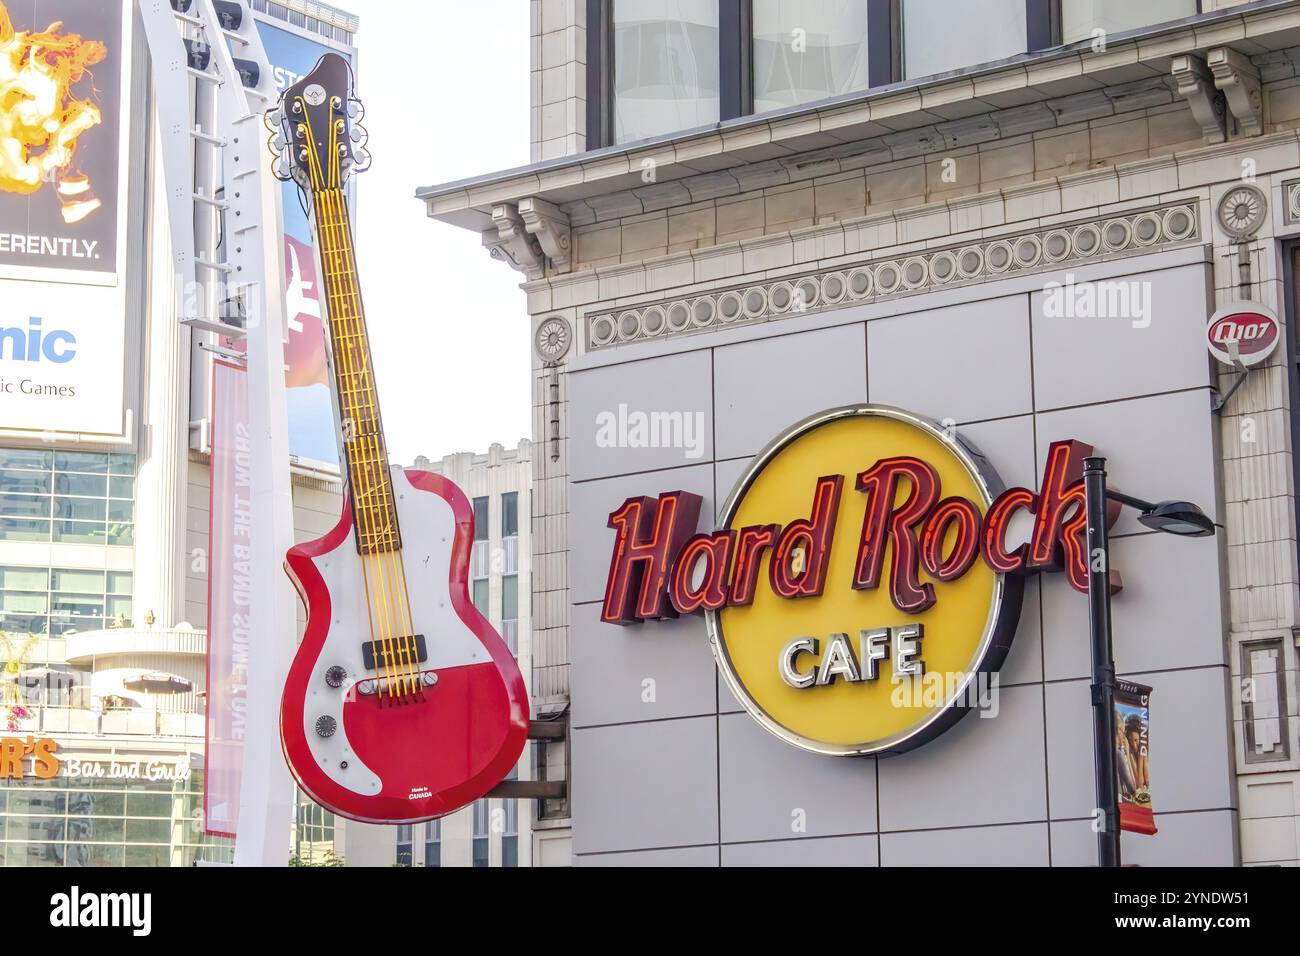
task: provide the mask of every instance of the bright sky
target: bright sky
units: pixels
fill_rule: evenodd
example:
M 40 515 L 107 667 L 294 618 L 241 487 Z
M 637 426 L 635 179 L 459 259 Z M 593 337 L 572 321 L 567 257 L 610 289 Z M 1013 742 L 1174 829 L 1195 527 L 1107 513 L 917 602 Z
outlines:
M 529 4 L 523 0 L 474 0 L 470 2 L 413 2 L 409 0 L 332 0 L 358 15 L 358 92 L 364 103 L 374 165 L 359 178 L 356 237 L 359 265 L 389 453 L 396 462 L 409 465 L 420 453 L 434 459 L 458 451 L 485 452 L 493 441 L 511 447 L 530 434 L 530 331 L 520 274 L 489 256 L 476 233 L 431 220 L 413 194 L 416 188 L 526 164 L 529 160 Z

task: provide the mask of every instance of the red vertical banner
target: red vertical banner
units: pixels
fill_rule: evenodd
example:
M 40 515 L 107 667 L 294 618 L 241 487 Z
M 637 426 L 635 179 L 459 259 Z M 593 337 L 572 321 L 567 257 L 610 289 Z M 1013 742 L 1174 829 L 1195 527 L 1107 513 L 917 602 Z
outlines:
M 1151 835 L 1157 832 L 1154 820 L 1149 771 L 1150 740 L 1149 736 L 1151 687 L 1122 680 L 1116 680 L 1114 699 L 1116 730 L 1116 758 L 1121 829 Z
M 252 527 L 252 497 L 247 380 L 244 368 L 218 360 L 213 367 L 209 527 L 207 651 L 207 702 L 204 805 L 205 833 L 232 837 L 236 835 L 246 722 L 250 589 L 249 562 Z

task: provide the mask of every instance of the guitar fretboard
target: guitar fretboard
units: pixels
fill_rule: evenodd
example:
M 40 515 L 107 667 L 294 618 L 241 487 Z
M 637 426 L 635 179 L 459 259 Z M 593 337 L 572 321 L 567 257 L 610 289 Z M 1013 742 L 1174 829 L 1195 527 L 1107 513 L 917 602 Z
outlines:
M 323 275 L 322 279 L 332 352 L 332 368 L 340 409 L 342 434 L 358 550 L 365 555 L 399 550 L 401 545 L 391 475 L 388 463 L 352 243 L 350 220 L 343 190 L 337 187 L 313 190 L 314 208 Z

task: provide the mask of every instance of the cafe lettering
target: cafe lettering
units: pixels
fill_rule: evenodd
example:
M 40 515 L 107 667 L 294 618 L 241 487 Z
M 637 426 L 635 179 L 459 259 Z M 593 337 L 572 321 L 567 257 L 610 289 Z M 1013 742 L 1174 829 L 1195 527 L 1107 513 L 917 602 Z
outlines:
M 1038 488 L 1004 487 L 994 468 L 963 434 L 911 413 L 886 406 L 851 406 L 823 412 L 791 428 L 761 452 L 735 486 L 712 531 L 698 532 L 703 498 L 681 490 L 627 499 L 607 520 L 614 539 L 601 615 L 608 624 L 627 625 L 702 612 L 719 666 L 734 694 L 766 729 L 807 750 L 844 755 L 901 752 L 930 739 L 961 717 L 963 692 L 978 676 L 996 672 L 1010 647 L 1017 625 L 1025 574 L 1060 570 L 1076 590 L 1087 592 L 1086 520 L 1081 468 L 1092 447 L 1071 439 L 1050 443 Z M 888 687 L 934 675 L 946 689 L 941 700 L 920 697 L 902 705 Z M 1111 590 L 1120 590 L 1120 577 L 1111 571 Z

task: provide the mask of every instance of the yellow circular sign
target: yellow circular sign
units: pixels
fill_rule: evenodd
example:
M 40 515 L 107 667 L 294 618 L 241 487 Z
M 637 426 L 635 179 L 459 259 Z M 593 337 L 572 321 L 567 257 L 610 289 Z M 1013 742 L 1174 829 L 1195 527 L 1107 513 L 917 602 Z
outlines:
M 1004 659 L 1017 623 L 1023 583 L 1017 576 L 997 574 L 976 556 L 957 566 L 1002 483 L 973 446 L 930 420 L 886 406 L 852 406 L 825 411 L 791 428 L 762 451 L 736 485 L 723 510 L 718 527 L 743 541 L 747 529 L 800 524 L 809 532 L 782 551 L 779 540 L 764 551 L 750 603 L 707 612 L 708 629 L 718 665 L 733 692 L 756 720 L 783 740 L 822 754 L 857 755 L 906 751 L 932 738 L 954 722 L 988 690 L 987 677 Z M 956 499 L 947 510 L 973 516 L 976 525 L 933 520 L 937 509 Z M 921 541 L 931 524 L 932 549 L 923 555 Z M 872 485 L 874 480 L 897 472 L 912 476 Z M 929 493 L 928 503 L 918 501 L 923 484 Z M 909 501 L 926 507 L 909 514 Z

